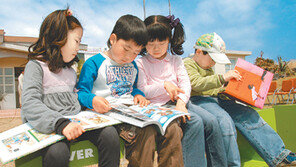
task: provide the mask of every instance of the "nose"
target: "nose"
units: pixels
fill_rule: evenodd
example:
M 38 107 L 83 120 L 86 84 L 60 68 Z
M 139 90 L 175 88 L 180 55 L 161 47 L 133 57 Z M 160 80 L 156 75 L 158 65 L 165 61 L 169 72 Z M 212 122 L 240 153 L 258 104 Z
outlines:
M 216 63 L 216 62 L 212 60 L 211 67 L 213 67 Z
M 152 48 L 156 50 L 160 48 L 160 46 L 158 45 L 154 45 L 154 48 Z
M 130 53 L 132 54 L 128 54 L 125 58 L 128 60 L 130 61 L 128 62 L 131 62 L 136 58 L 137 54 L 135 53 Z

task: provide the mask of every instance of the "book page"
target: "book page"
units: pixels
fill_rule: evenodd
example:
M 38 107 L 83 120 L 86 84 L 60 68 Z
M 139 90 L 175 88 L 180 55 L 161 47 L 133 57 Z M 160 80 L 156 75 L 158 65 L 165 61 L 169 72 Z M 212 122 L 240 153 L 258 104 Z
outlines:
M 39 132 L 34 129 L 27 123 L 21 125 L 1 133 L 0 134 L 0 158 L 2 163 L 6 163 L 29 154 L 41 149 L 49 145 L 59 141 L 65 138 L 65 136 L 59 135 L 54 133 L 48 134 L 44 134 Z M 78 114 L 71 116 L 66 116 L 73 122 L 80 123 L 87 131 L 89 130 L 96 129 L 112 125 L 121 123 L 121 122 L 105 115 L 90 111 L 83 111 Z
M 111 105 L 112 109 L 108 112 L 104 114 L 107 115 L 116 119 L 123 122 L 128 123 L 135 126 L 143 128 L 141 127 L 144 127 L 150 119 L 150 123 L 151 121 L 151 119 L 146 117 L 139 116 L 139 113 L 134 111 L 130 109 L 125 106 Z
M 29 124 L 23 124 L 7 131 L 1 133 L 0 136 L 0 152 L 1 150 L 0 158 L 3 164 L 28 154 L 45 147 L 64 138 L 64 136 L 53 134 L 44 134 L 40 133 L 32 128 Z
M 161 133 L 162 134 L 164 134 L 166 129 L 170 122 L 171 122 L 178 117 L 185 115 L 187 115 L 187 113 L 168 108 L 150 105 L 146 107 L 141 107 L 137 105 L 127 105 L 129 106 L 122 104 L 112 104 L 111 107 L 113 108 L 110 113 L 112 114 L 116 113 L 118 114 L 116 118 L 121 120 L 122 121 L 139 127 L 143 127 L 152 124 L 154 124 L 158 126 Z
M 85 130 L 97 129 L 99 128 L 108 126 L 121 123 L 121 122 L 117 120 L 102 114 L 96 112 L 90 111 L 81 111 L 80 113 L 74 116 L 67 116 L 71 121 L 75 122 L 80 123 L 83 128 L 85 128 Z
M 163 107 L 151 105 L 146 106 L 148 107 L 142 107 L 144 108 L 137 106 L 131 106 L 129 107 L 148 117 L 158 122 L 163 129 L 165 132 L 165 130 L 169 124 L 170 123 L 177 118 L 186 115 L 188 115 L 188 113 L 183 113 L 185 112 L 175 110 L 175 109 Z

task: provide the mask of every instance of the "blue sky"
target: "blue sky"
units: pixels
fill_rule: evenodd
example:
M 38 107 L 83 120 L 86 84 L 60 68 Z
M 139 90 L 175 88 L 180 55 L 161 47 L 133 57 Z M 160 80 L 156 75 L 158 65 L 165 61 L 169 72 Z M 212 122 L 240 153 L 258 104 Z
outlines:
M 226 43 L 226 48 L 230 50 L 252 51 L 252 55 L 247 57 L 247 60 L 253 63 L 255 59 L 259 56 L 261 49 L 264 53 L 263 58 L 270 58 L 276 60 L 279 55 L 286 61 L 296 58 L 296 0 L 208 0 L 171 0 L 171 12 L 177 17 L 179 17 L 184 26 L 186 35 L 186 41 L 184 44 L 184 57 L 193 52 L 193 46 L 197 38 L 204 33 L 215 32 L 219 34 Z M 69 4 L 75 16 L 80 20 L 84 27 L 84 34 L 82 42 L 94 47 L 106 47 L 106 42 L 117 19 L 124 14 L 131 14 L 143 19 L 143 0 L 56 0 L 52 1 L 42 0 L 0 0 L 0 29 L 4 29 L 7 36 L 32 36 L 37 37 L 42 20 L 50 13 L 55 10 L 64 8 Z M 146 16 L 158 14 L 165 15 L 169 14 L 168 0 L 146 0 Z

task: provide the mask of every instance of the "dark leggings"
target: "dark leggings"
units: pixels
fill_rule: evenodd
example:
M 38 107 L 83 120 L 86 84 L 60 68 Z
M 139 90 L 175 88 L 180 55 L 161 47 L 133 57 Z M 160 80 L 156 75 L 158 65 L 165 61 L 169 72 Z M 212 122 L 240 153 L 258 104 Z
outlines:
M 118 167 L 120 162 L 120 146 L 119 137 L 116 129 L 112 126 L 107 127 L 86 132 L 77 139 L 77 141 L 89 140 L 97 147 L 99 156 L 98 155 L 99 167 Z M 61 141 L 49 146 L 44 149 L 43 156 L 43 167 L 64 167 L 69 166 L 70 152 L 70 142 L 65 139 Z

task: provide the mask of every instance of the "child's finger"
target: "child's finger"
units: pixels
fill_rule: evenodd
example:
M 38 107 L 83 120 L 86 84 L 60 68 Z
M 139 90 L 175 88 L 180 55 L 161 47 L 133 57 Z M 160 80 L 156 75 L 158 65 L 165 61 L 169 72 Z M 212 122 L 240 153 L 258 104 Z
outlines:
M 145 105 L 145 101 L 143 99 L 140 103 L 140 107 L 143 107 Z
M 136 100 L 138 101 L 138 104 L 141 108 L 143 104 L 143 100 L 142 102 L 140 99 Z
M 146 100 L 145 105 L 146 106 L 150 104 L 150 101 L 148 100 Z
M 72 137 L 70 136 L 68 136 L 66 137 L 68 141 L 71 141 L 72 139 Z
M 79 132 L 81 132 L 81 134 L 80 135 L 85 132 L 85 128 L 84 130 L 83 126 L 80 125 L 82 124 L 77 124 L 79 125 L 78 128 Z
M 242 76 L 238 74 L 237 73 L 235 77 L 237 81 L 238 79 L 240 81 L 242 77 Z
M 109 104 L 108 107 L 108 111 L 112 109 L 112 108 Z
M 178 90 L 175 90 L 174 95 L 174 100 L 177 100 L 178 96 Z
M 175 100 L 175 96 L 179 95 L 178 94 L 178 90 L 177 89 L 173 91 L 173 96 Z
M 137 105 L 138 103 L 138 98 L 134 98 L 134 105 Z
M 110 109 L 111 111 L 111 107 L 109 102 L 104 98 L 104 101 L 103 101 L 107 107 L 109 111 Z
M 73 132 L 69 132 L 69 136 L 68 134 L 69 137 L 66 139 L 71 140 L 73 139 Z
M 81 129 L 79 132 L 78 130 L 78 136 L 77 137 L 81 136 L 83 132 L 82 131 Z
M 183 123 L 186 123 L 186 117 L 184 116 L 182 116 L 182 119 Z
M 74 139 L 78 137 L 79 135 L 78 131 L 74 131 L 72 134 L 72 139 Z
M 235 73 L 240 74 L 238 70 L 234 70 Z
M 170 92 L 169 94 L 171 101 L 175 102 L 174 101 L 174 97 L 173 93 Z
M 187 119 L 190 120 L 191 119 L 190 115 L 186 115 Z
M 101 112 L 104 113 L 108 112 L 109 110 L 109 106 L 105 104 L 102 104 Z
M 178 89 L 177 88 L 178 92 L 183 93 L 185 93 L 185 91 L 179 88 Z
M 105 104 L 109 104 L 109 103 L 105 98 L 101 97 L 101 99 Z
M 64 135 L 67 139 L 68 140 L 69 140 L 70 142 L 71 138 L 69 134 L 64 134 Z
M 83 131 L 83 130 L 82 126 L 79 126 L 77 130 L 77 134 L 76 138 L 82 135 Z
M 145 100 L 143 106 L 145 106 L 146 108 L 147 104 L 147 100 Z

